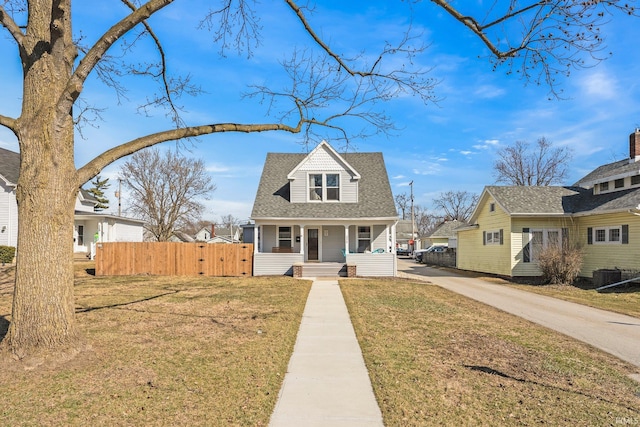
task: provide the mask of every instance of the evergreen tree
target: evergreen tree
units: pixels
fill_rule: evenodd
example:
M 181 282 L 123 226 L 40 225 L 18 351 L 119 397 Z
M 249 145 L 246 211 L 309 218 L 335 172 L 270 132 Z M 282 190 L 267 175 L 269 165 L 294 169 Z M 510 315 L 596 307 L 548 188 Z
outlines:
M 93 209 L 97 212 L 107 209 L 109 206 L 109 199 L 105 195 L 105 191 L 112 185 L 108 182 L 109 178 L 102 180 L 100 174 L 90 183 L 94 186 L 87 190 L 98 202 Z

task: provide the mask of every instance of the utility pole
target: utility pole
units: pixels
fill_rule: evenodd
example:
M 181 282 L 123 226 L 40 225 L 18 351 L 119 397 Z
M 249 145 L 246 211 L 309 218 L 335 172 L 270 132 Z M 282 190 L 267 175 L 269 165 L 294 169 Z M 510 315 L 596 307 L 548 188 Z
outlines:
M 412 180 L 409 185 L 410 185 L 410 189 L 411 211 L 411 218 L 412 228 L 411 241 L 412 239 L 413 243 L 411 246 L 411 252 L 413 253 L 415 249 L 415 231 L 414 210 L 414 206 L 413 185 L 413 180 Z
M 118 199 L 118 216 L 121 216 L 121 185 L 122 181 L 120 178 L 118 181 L 119 184 L 118 189 L 115 193 L 115 194 Z

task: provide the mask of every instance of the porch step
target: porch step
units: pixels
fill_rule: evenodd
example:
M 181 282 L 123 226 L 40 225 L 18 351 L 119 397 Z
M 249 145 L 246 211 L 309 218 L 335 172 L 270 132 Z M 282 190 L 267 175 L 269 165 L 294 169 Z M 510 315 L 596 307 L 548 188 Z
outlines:
M 338 263 L 323 262 L 321 263 L 305 263 L 302 268 L 302 277 L 335 277 L 339 276 L 346 277 L 347 275 L 347 269 L 346 264 Z

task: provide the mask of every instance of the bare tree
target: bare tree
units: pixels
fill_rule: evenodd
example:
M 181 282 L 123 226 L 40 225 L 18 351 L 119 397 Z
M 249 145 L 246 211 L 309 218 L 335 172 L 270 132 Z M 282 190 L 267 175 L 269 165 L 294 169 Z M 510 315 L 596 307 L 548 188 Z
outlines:
M 175 231 L 200 218 L 204 208 L 201 199 L 206 199 L 216 189 L 206 171 L 204 162 L 199 159 L 190 159 L 169 150 L 163 157 L 158 149 L 150 148 L 135 153 L 121 166 L 120 177 L 130 190 L 127 211 L 139 218 L 145 220 L 145 231 L 156 241 L 168 241 L 173 235 Z
M 550 142 L 544 138 L 539 138 L 534 149 L 525 141 L 516 141 L 514 145 L 506 147 L 498 151 L 498 159 L 493 166 L 497 182 L 521 186 L 545 186 L 562 183 L 566 176 L 572 153 L 568 147 L 559 147 L 553 148 Z
M 0 114 L 0 124 L 15 133 L 22 157 L 16 191 L 19 220 L 30 225 L 18 230 L 18 256 L 11 322 L 2 345 L 20 360 L 29 356 L 55 357 L 59 352 L 78 352 L 82 342 L 74 317 L 73 228 L 74 205 L 78 189 L 114 161 L 159 143 L 214 133 L 284 131 L 312 138 L 319 129 L 340 139 L 393 130 L 393 122 L 377 106 L 387 100 L 409 94 L 428 102 L 436 98 L 433 91 L 435 83 L 413 60 L 426 46 L 411 28 L 395 43 L 355 57 L 343 56 L 315 29 L 308 18 L 309 10 L 298 6 L 294 0 L 284 0 L 292 14 L 284 14 L 278 25 L 291 18 L 309 34 L 308 44 L 283 62 L 283 74 L 291 80 L 288 86 L 277 89 L 257 84 L 248 95 L 264 101 L 272 118 L 263 124 L 263 116 L 248 123 L 228 122 L 187 125 L 182 118 L 180 105 L 176 103 L 181 95 L 198 93 L 198 86 L 187 77 L 170 75 L 169 58 L 152 24 L 163 18 L 160 10 L 185 0 L 121 0 L 112 4 L 123 9 L 103 18 L 111 22 L 87 22 L 72 12 L 72 0 L 3 0 L 0 4 L 0 23 L 7 37 L 0 38 L 0 43 L 14 43 L 16 56 L 2 59 L 2 64 L 19 63 L 23 70 L 22 81 L 5 83 L 22 87 L 20 117 Z M 478 36 L 488 46 L 497 64 L 517 65 L 525 79 L 539 75 L 553 89 L 556 75 L 572 65 L 580 65 L 580 58 L 597 52 L 601 45 L 600 26 L 612 10 L 620 9 L 633 14 L 636 9 L 619 1 L 534 1 L 523 6 L 517 0 L 508 1 L 500 10 L 493 1 L 483 10 L 472 10 L 484 19 L 473 18 L 473 13 L 459 12 L 446 0 L 433 0 L 433 4 L 443 9 Z M 171 123 L 166 129 L 121 142 L 77 168 L 74 160 L 76 126 L 102 113 L 81 97 L 88 83 L 103 83 L 115 91 L 120 100 L 126 100 L 126 77 L 147 78 L 158 86 L 139 107 L 142 113 L 164 106 Z M 259 18 L 247 0 L 221 0 L 218 8 L 203 12 L 202 28 L 209 28 L 224 50 L 233 47 L 258 48 Z M 81 33 L 84 27 L 107 29 L 86 47 L 87 38 L 73 36 L 72 27 Z M 137 55 L 136 49 L 152 46 L 158 61 L 143 62 L 150 55 Z M 346 124 L 360 119 L 363 127 L 350 132 Z
M 411 201 L 409 196 L 406 193 L 396 194 L 395 199 L 396 205 L 398 209 L 402 212 L 402 220 L 406 220 L 406 212 L 409 207 L 410 209 L 410 203 Z
M 431 213 L 425 208 L 420 205 L 414 205 L 414 213 L 416 229 L 418 236 L 423 237 L 428 235 L 435 230 L 435 229 L 442 221 L 442 217 L 433 213 Z
M 443 220 L 452 220 L 467 221 L 470 217 L 477 203 L 479 196 L 476 194 L 465 191 L 449 191 L 441 193 L 440 197 L 433 201 L 435 206 L 443 212 Z

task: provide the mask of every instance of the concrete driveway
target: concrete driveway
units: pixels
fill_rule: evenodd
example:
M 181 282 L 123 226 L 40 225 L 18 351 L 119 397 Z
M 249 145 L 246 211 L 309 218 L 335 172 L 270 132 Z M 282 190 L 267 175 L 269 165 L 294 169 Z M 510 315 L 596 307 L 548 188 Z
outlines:
M 640 368 L 640 319 L 589 307 L 488 282 L 478 279 L 461 276 L 445 271 L 428 267 L 423 264 L 418 264 L 414 260 L 398 258 L 398 272 L 401 277 L 408 277 L 428 281 L 441 287 L 484 303 L 567 335 L 596 347 Z

